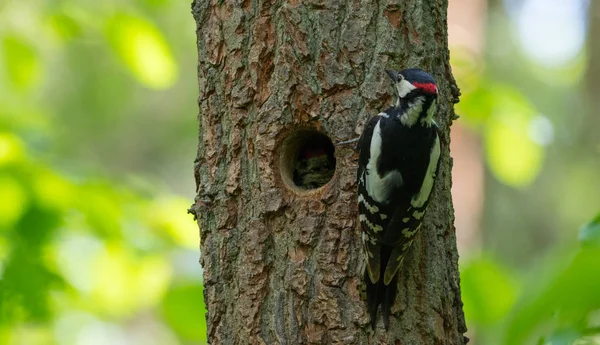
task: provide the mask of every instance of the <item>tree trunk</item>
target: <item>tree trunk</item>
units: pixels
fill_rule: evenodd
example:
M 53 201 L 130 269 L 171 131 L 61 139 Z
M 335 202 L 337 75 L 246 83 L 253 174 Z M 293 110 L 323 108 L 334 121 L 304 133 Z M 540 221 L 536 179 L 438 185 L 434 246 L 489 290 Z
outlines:
M 191 210 L 199 221 L 208 335 L 210 344 L 464 344 L 465 324 L 462 309 L 451 196 L 451 160 L 448 149 L 449 128 L 454 115 L 452 106 L 460 95 L 451 73 L 447 43 L 446 0 L 360 1 L 196 0 L 192 6 L 197 28 L 199 62 L 199 146 L 194 168 L 198 195 Z M 440 91 L 438 120 L 444 145 L 440 169 L 424 226 L 399 273 L 399 288 L 389 331 L 385 332 L 381 320 L 372 332 L 365 306 L 357 291 L 364 267 L 356 205 L 356 180 L 357 156 L 352 145 L 332 147 L 331 143 L 356 137 L 366 120 L 390 105 L 391 84 L 383 69 L 400 69 L 418 66 L 435 76 Z

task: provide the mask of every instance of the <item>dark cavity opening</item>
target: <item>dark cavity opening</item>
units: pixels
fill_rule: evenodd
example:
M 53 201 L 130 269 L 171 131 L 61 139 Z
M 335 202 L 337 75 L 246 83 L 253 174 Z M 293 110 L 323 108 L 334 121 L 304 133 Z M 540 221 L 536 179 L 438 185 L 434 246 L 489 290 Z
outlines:
M 336 161 L 334 155 L 334 146 L 329 137 L 315 130 L 300 130 L 291 134 L 289 138 L 283 143 L 282 153 L 280 158 L 282 178 L 285 184 L 293 190 L 309 190 L 316 189 L 323 186 L 329 182 L 335 173 Z

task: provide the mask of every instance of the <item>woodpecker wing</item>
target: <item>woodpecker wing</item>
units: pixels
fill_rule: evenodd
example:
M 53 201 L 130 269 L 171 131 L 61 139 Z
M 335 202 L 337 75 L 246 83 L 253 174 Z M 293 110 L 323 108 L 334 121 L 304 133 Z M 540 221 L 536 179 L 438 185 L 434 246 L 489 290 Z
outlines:
M 358 144 L 360 149 L 359 156 L 359 166 L 357 174 L 358 194 L 359 220 L 361 225 L 363 246 L 366 257 L 368 275 L 372 283 L 378 282 L 381 274 L 381 233 L 384 227 L 383 221 L 387 224 L 388 221 L 382 220 L 382 214 L 387 217 L 382 211 L 382 206 L 371 197 L 367 191 L 367 182 L 369 175 L 376 173 L 370 170 L 368 166 L 370 155 L 371 140 L 376 126 L 383 116 L 379 115 L 374 117 L 366 124 Z
M 383 279 L 384 284 L 388 285 L 392 280 L 401 265 L 408 250 L 411 246 L 414 240 L 416 233 L 421 229 L 422 221 L 428 205 L 429 199 L 437 173 L 441 148 L 437 128 L 434 128 L 433 135 L 433 144 L 428 155 L 424 155 L 427 161 L 419 165 L 426 168 L 422 177 L 417 183 L 412 183 L 409 172 L 404 174 L 408 180 L 401 192 L 403 197 L 396 197 L 396 203 L 397 207 L 388 225 L 382 234 L 381 241 L 384 245 L 394 247 L 385 266 L 385 271 Z M 411 190 L 411 186 L 417 186 L 420 188 Z M 405 195 L 410 192 L 409 197 Z

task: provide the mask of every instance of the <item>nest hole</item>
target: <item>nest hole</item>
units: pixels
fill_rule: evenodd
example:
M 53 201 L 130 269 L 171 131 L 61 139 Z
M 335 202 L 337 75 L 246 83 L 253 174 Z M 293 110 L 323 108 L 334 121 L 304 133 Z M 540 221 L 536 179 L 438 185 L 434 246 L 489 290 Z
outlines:
M 300 130 L 291 134 L 287 140 L 283 142 L 280 159 L 282 177 L 285 184 L 290 188 L 297 191 L 313 190 L 322 187 L 330 181 L 334 174 L 336 166 L 336 162 L 334 154 L 334 146 L 330 138 L 324 134 L 314 130 Z

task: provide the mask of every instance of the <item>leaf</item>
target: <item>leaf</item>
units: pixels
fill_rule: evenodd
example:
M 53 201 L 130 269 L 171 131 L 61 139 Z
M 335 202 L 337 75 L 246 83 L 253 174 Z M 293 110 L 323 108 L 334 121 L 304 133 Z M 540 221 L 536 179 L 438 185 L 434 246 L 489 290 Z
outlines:
M 517 287 L 514 280 L 507 270 L 494 261 L 483 258 L 468 262 L 461 270 L 461 288 L 464 305 L 464 311 L 468 322 L 486 325 L 494 323 L 500 320 L 510 311 L 516 300 L 517 294 Z
M 586 319 L 587 315 L 600 307 L 600 253 L 600 248 L 591 248 L 583 250 L 575 256 L 570 265 L 558 273 L 554 279 L 539 282 L 542 289 L 538 295 L 523 301 L 522 305 L 515 309 L 512 319 L 510 319 L 506 333 L 505 344 L 509 345 L 524 344 L 541 325 L 554 325 L 554 328 L 569 326 L 578 328 L 586 326 L 580 323 Z
M 0 168 L 5 164 L 9 164 L 17 161 L 23 158 L 24 154 L 23 143 L 18 137 L 11 133 L 0 133 Z
M 105 182 L 90 182 L 79 186 L 78 194 L 75 200 L 78 204 L 78 208 L 84 215 L 90 227 L 103 237 L 112 238 L 120 238 L 122 229 L 121 223 L 124 216 L 122 208 L 123 196 Z
M 8 321 L 17 322 L 27 321 L 46 322 L 52 318 L 53 314 L 51 303 L 50 292 L 57 288 L 64 287 L 64 280 L 49 268 L 44 256 L 49 240 L 56 231 L 60 223 L 60 215 L 32 204 L 23 215 L 17 225 L 14 234 L 10 239 L 12 247 L 9 257 L 3 264 L 3 270 L 0 282 L 0 323 Z
M 494 98 L 491 90 L 483 86 L 486 82 L 482 82 L 478 87 L 462 96 L 460 101 L 456 106 L 456 111 L 459 116 L 466 121 L 466 124 L 473 126 L 485 124 L 491 115 L 494 105 Z
M 536 115 L 535 111 L 524 97 L 515 90 L 504 87 L 497 87 L 494 91 L 494 104 L 493 115 L 486 124 L 485 133 L 485 142 L 486 158 L 490 168 L 495 177 L 503 183 L 515 187 L 523 187 L 531 184 L 540 172 L 545 152 L 543 147 L 534 141 L 529 134 Z
M 206 322 L 205 318 L 206 308 L 203 296 L 203 285 L 195 283 L 188 283 L 175 286 L 168 292 L 163 302 L 163 314 L 167 323 L 184 339 L 195 341 L 206 341 L 207 337 L 206 332 Z
M 57 14 L 50 15 L 48 19 L 50 25 L 61 39 L 71 39 L 79 36 L 82 34 L 82 30 L 81 26 L 76 19 L 69 15 L 65 13 L 55 13 Z
M 21 90 L 31 88 L 40 81 L 41 73 L 41 63 L 38 55 L 34 47 L 22 37 L 15 35 L 6 35 L 2 41 L 2 46 L 3 58 L 9 80 L 16 88 Z
M 192 249 L 198 249 L 200 243 L 200 239 L 197 225 L 189 215 L 186 210 L 190 204 L 185 198 L 163 198 L 152 203 L 147 209 L 145 217 L 151 226 L 155 227 L 161 234 L 165 234 L 170 239 L 178 245 Z
M 177 66 L 167 43 L 160 31 L 150 22 L 142 18 L 127 14 L 118 14 L 108 20 L 106 26 L 106 34 L 111 47 L 123 63 L 140 82 L 148 87 L 156 89 L 164 89 L 173 85 L 177 78 Z
M 598 213 L 594 219 L 580 229 L 579 236 L 579 241 L 583 247 L 595 247 L 600 248 L 600 213 Z
M 582 336 L 580 332 L 576 329 L 570 328 L 571 329 L 562 330 L 555 332 L 548 340 L 544 342 L 544 344 L 551 345 L 571 345 Z
M 29 197 L 24 189 L 20 184 L 20 183 L 10 176 L 6 176 L 2 173 L 0 176 L 0 229 L 5 228 L 10 228 L 20 219 L 27 207 L 29 201 Z
M 66 210 L 71 207 L 75 203 L 73 201 L 77 194 L 75 190 L 75 186 L 65 179 L 49 169 L 45 169 L 42 167 L 38 167 L 32 182 L 36 195 L 37 201 L 47 208 L 51 209 L 53 208 L 62 211 Z
M 170 280 L 171 272 L 170 268 L 163 257 L 146 255 L 141 257 L 134 255 L 132 249 L 118 242 L 111 242 L 106 245 L 105 250 L 99 251 L 91 268 L 94 273 L 92 290 L 93 302 L 97 303 L 96 308 L 113 316 L 122 317 L 130 315 L 136 312 L 141 308 L 146 308 L 156 305 L 163 296 Z

